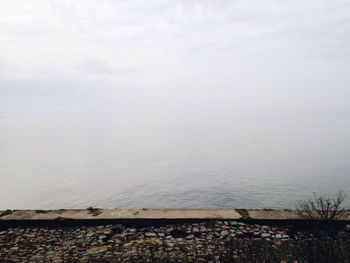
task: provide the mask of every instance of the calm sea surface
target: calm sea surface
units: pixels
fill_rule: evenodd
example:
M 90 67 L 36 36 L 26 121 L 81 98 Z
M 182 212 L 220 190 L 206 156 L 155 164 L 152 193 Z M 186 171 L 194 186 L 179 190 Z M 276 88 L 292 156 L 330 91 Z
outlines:
M 1 116 L 0 121 L 0 209 L 18 209 L 29 208 L 36 209 L 104 207 L 145 207 L 162 208 L 196 207 L 205 208 L 213 207 L 226 208 L 234 207 L 257 208 L 293 208 L 296 201 L 309 196 L 311 192 L 331 194 L 341 189 L 350 194 L 350 115 L 250 117 L 210 118 L 191 119 L 186 121 L 179 118 L 160 118 L 156 120 L 151 116 L 126 118 L 111 113 L 76 116 L 55 115 L 51 116 Z M 349 195 L 345 206 L 350 207 Z

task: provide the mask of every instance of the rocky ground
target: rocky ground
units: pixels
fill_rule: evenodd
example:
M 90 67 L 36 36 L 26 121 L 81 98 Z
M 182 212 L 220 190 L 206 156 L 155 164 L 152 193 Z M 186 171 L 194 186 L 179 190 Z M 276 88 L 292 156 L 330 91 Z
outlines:
M 300 239 L 307 239 L 304 233 L 295 231 L 291 228 L 285 227 L 277 227 L 245 223 L 233 221 L 212 221 L 198 223 L 176 224 L 160 226 L 127 227 L 119 224 L 115 225 L 60 227 L 24 227 L 12 228 L 0 231 L 0 262 L 148 262 L 223 262 L 229 258 L 238 258 L 240 249 L 236 244 L 244 240 L 252 240 L 262 242 L 271 246 L 281 246 L 286 243 Z M 340 232 L 345 238 L 349 239 L 349 232 L 345 230 Z

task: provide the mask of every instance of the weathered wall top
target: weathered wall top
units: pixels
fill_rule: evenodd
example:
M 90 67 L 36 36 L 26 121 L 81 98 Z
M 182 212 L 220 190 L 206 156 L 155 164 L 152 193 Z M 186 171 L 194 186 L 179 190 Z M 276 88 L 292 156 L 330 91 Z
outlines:
M 302 219 L 295 210 L 271 210 L 267 209 L 263 210 L 229 209 L 104 209 L 90 208 L 88 209 L 72 209 L 50 210 L 10 210 L 0 211 L 0 222 L 8 221 L 47 220 L 116 220 L 120 219 L 123 220 L 128 219 L 132 220 L 141 219 L 199 219 L 197 220 L 214 219 L 241 220 L 243 219 L 262 220 L 300 220 Z M 350 220 L 350 213 L 349 210 L 342 220 Z

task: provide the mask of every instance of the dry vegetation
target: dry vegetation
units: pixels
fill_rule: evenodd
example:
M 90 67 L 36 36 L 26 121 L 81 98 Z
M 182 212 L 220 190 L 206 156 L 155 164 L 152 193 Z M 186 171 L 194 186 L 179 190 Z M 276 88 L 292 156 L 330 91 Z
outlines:
M 346 212 L 342 205 L 346 197 L 343 191 L 341 191 L 333 198 L 329 196 L 325 195 L 317 196 L 319 195 L 314 194 L 312 199 L 307 200 L 303 200 L 299 201 L 296 208 L 300 216 L 305 219 L 312 220 L 317 220 L 332 221 L 337 219 L 341 219 Z

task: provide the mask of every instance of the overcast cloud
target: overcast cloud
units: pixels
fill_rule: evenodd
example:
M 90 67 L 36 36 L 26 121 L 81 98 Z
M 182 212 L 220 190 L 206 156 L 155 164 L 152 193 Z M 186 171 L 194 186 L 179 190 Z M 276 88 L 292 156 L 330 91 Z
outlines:
M 0 114 L 19 112 L 47 112 L 122 111 L 176 114 L 181 111 L 200 115 L 209 113 L 215 116 L 249 114 L 333 114 L 350 112 L 350 2 L 346 0 L 290 0 L 284 1 L 270 0 L 262 1 L 236 0 L 198 1 L 132 0 L 128 1 L 52 0 L 1 0 L 0 8 Z

